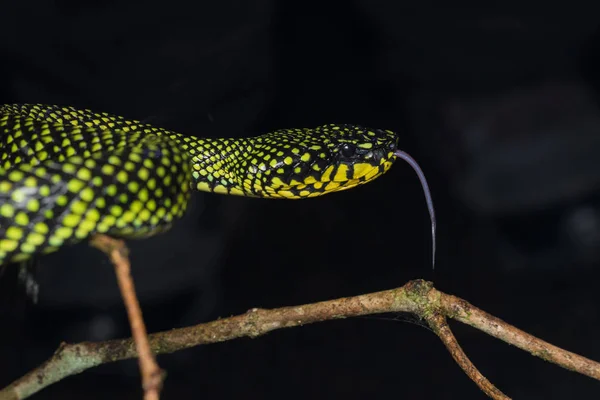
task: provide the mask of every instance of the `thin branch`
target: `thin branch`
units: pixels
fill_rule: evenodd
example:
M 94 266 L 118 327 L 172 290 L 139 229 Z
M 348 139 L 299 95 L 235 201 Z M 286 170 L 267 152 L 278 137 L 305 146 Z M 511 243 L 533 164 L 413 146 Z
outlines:
M 441 312 L 449 317 L 480 330 L 494 337 L 521 349 L 548 362 L 553 363 L 569 370 L 600 380 L 600 363 L 591 360 L 553 345 L 519 329 L 514 327 L 500 319 L 481 310 L 462 299 L 451 295 L 443 294 L 440 300 Z
M 477 369 L 464 352 L 452 332 L 444 316 L 438 313 L 434 313 L 425 316 L 425 320 L 442 341 L 454 359 L 472 381 L 485 393 L 491 398 L 495 400 L 507 400 L 511 399 L 498 389 Z
M 464 300 L 436 290 L 430 282 L 416 280 L 396 289 L 305 305 L 268 310 L 253 309 L 244 314 L 194 326 L 157 333 L 149 336 L 150 346 L 154 354 L 164 354 L 204 344 L 220 342 L 242 337 L 257 337 L 278 329 L 287 328 L 329 320 L 373 314 L 396 312 L 407 312 L 425 318 L 437 313 L 472 326 L 508 343 L 514 345 L 548 361 L 595 379 L 600 380 L 600 363 L 561 349 L 528 334 L 478 309 Z M 55 354 L 42 365 L 0 391 L 0 400 L 14 400 L 23 399 L 57 381 L 101 364 L 135 357 L 137 353 L 132 339 L 123 339 L 103 342 L 86 342 L 70 345 L 61 345 Z M 433 328 L 444 342 L 448 342 L 446 329 Z
M 162 385 L 162 372 L 158 365 L 150 348 L 148 337 L 142 314 L 131 273 L 130 263 L 128 255 L 128 249 L 123 241 L 115 239 L 105 235 L 96 235 L 91 239 L 90 244 L 106 254 L 114 265 L 118 283 L 128 315 L 133 338 L 136 346 L 136 350 L 139 355 L 139 364 L 142 377 L 142 384 L 145 400 L 159 400 L 159 396 Z

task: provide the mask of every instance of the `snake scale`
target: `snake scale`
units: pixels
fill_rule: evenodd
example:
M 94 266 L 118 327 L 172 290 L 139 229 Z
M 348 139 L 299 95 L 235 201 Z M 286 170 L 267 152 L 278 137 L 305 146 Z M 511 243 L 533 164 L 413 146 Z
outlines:
M 432 222 L 433 247 L 435 255 L 435 220 L 427 183 L 419 167 L 411 157 L 397 149 L 398 136 L 392 131 L 366 128 L 354 125 L 325 125 L 312 129 L 284 129 L 249 138 L 196 138 L 110 114 L 53 105 L 11 104 L 0 106 L 0 265 L 25 261 L 36 255 L 47 254 L 100 233 L 126 238 L 140 238 L 164 231 L 184 215 L 192 190 L 262 198 L 303 199 L 348 189 L 370 182 L 388 171 L 397 158 L 403 158 L 417 171 L 425 192 Z

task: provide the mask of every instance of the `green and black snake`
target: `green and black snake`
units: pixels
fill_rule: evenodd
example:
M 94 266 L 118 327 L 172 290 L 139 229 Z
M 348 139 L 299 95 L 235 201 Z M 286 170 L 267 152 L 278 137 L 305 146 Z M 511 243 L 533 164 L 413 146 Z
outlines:
M 350 125 L 326 125 L 311 129 L 285 129 L 250 138 L 196 138 L 109 114 L 52 105 L 19 104 L 0 106 L 0 265 L 27 260 L 35 255 L 46 254 L 101 233 L 125 238 L 144 237 L 163 231 L 184 214 L 192 190 L 262 198 L 303 199 L 348 189 L 372 181 L 389 170 L 396 158 L 403 158 L 415 169 L 424 188 L 432 222 L 433 253 L 435 257 L 435 219 L 427 182 L 417 163 L 408 155 L 397 148 L 398 137 L 393 131 Z

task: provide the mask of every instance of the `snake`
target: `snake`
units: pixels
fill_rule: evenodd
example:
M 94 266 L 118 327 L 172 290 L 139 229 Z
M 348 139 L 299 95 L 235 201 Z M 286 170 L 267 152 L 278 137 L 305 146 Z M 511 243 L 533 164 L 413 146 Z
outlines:
M 405 160 L 415 169 L 423 187 L 431 219 L 434 265 L 435 261 L 435 216 L 429 188 L 422 170 L 413 158 L 398 148 L 398 135 L 393 131 L 348 124 L 327 124 L 312 128 L 279 129 L 258 136 L 239 138 L 199 138 L 108 113 L 57 105 L 31 104 L 0 104 L 0 265 L 23 262 L 101 234 L 127 239 L 148 237 L 167 230 L 184 215 L 193 191 L 269 199 L 306 199 L 346 190 L 371 182 L 386 173 L 398 158 Z

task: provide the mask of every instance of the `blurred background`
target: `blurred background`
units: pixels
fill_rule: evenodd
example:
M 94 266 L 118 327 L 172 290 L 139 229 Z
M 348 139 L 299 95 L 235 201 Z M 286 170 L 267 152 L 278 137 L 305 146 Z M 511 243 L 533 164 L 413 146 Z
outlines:
M 600 267 L 600 20 L 595 12 L 575 3 L 556 5 L 539 1 L 506 1 L 492 5 L 474 1 L 406 3 L 377 0 L 331 1 L 210 1 L 3 1 L 0 34 L 0 101 L 63 104 L 119 114 L 199 137 L 242 137 L 286 127 L 310 127 L 325 123 L 356 123 L 400 132 L 400 147 L 418 160 L 428 178 L 438 217 L 438 264 L 432 272 L 429 219 L 419 181 L 410 167 L 400 161 L 380 180 L 351 191 L 299 202 L 258 200 L 216 195 L 196 194 L 187 215 L 170 233 L 131 244 L 134 275 L 149 331 L 165 330 L 241 313 L 251 308 L 294 305 L 398 287 L 420 277 L 547 341 L 600 361 Z M 163 398 L 248 398 L 377 399 L 392 396 L 413 399 L 481 399 L 486 398 L 456 365 L 435 335 L 408 316 L 388 315 L 323 323 L 160 356 L 159 362 L 168 372 Z M 37 271 L 39 302 L 30 303 L 12 268 L 0 280 L 0 386 L 4 386 L 50 357 L 61 341 L 104 340 L 129 336 L 129 328 L 110 263 L 85 243 L 41 259 Z M 554 366 L 463 325 L 451 324 L 469 357 L 494 384 L 515 399 L 597 399 L 600 383 Z M 134 359 L 92 369 L 47 388 L 33 398 L 141 399 L 138 366 Z

